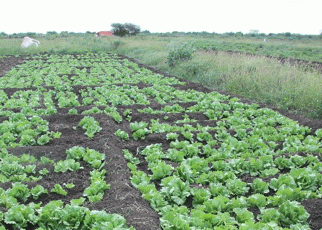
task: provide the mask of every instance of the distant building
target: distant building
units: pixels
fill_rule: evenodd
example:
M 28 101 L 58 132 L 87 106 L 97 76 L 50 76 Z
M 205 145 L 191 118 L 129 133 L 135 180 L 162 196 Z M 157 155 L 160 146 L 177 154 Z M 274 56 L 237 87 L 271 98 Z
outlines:
M 98 32 L 94 35 L 97 36 L 113 36 L 113 33 L 110 31 L 101 31 L 99 32 Z

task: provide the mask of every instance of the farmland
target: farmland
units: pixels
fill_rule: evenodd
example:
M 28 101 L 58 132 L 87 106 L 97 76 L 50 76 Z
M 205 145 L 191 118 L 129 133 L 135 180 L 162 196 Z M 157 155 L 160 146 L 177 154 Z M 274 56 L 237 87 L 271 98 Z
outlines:
M 105 52 L 86 52 L 71 54 L 59 54 L 47 53 L 6 57 L 2 59 L 0 78 L 0 145 L 1 149 L 0 186 L 0 229 L 190 229 L 322 229 L 321 217 L 322 171 L 321 153 L 322 149 L 322 126 L 320 122 L 274 110 L 262 104 L 222 92 L 218 92 L 195 83 L 160 72 L 119 55 Z

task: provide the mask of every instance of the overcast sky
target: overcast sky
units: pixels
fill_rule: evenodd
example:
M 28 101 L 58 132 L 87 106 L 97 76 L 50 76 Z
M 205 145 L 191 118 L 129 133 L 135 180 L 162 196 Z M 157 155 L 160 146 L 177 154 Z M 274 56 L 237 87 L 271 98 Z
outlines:
M 262 33 L 282 33 L 287 32 L 305 34 L 318 34 L 322 27 L 322 0 L 197 0 L 164 0 L 160 1 L 146 0 L 58 0 L 52 1 L 38 0 L 0 0 L 0 32 L 10 33 L 31 32 L 44 33 L 51 31 L 62 32 L 60 31 L 78 32 L 110 30 L 112 23 L 132 23 L 140 26 L 141 31 L 147 30 L 151 32 L 170 32 L 174 31 L 193 32 L 199 32 L 203 31 L 220 33 L 231 32 L 239 32 L 248 33 L 251 29 L 255 29 Z

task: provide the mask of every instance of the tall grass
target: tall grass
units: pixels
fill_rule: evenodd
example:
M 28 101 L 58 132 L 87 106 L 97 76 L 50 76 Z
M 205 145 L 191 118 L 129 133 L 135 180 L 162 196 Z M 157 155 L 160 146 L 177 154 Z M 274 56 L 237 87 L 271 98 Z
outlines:
M 193 60 L 183 62 L 172 70 L 181 77 L 195 82 L 199 82 L 213 89 L 218 89 L 241 95 L 254 100 L 269 104 L 274 105 L 278 108 L 294 112 L 300 112 L 312 117 L 318 117 L 322 118 L 322 92 L 321 88 L 322 82 L 322 75 L 316 71 L 304 71 L 301 66 L 280 63 L 276 60 L 265 57 L 255 56 L 251 56 L 243 54 L 231 54 L 224 52 L 214 52 L 198 51 Z
M 0 39 L 0 55 L 21 55 L 41 53 L 46 53 L 44 52 L 53 53 L 84 53 L 89 52 L 108 51 L 112 51 L 122 45 L 123 43 L 119 38 L 115 37 L 107 37 L 99 38 L 92 35 L 85 35 L 83 36 L 71 37 L 66 37 L 58 38 L 54 36 L 50 36 L 43 38 L 36 38 L 40 41 L 40 45 L 37 48 L 35 45 L 25 48 L 21 48 L 22 39 Z

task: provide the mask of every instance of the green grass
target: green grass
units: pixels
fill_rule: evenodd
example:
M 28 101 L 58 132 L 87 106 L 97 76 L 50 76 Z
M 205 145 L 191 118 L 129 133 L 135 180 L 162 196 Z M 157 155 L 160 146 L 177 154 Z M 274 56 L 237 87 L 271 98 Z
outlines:
M 265 43 L 262 38 L 209 36 L 189 36 L 169 37 L 140 35 L 133 37 L 110 37 L 98 38 L 91 35 L 58 38 L 57 36 L 37 38 L 41 43 L 38 49 L 34 46 L 24 49 L 20 47 L 22 39 L 0 39 L 0 56 L 45 53 L 81 53 L 103 51 L 126 55 L 162 71 L 202 84 L 207 87 L 241 95 L 254 100 L 273 105 L 278 108 L 316 118 L 322 119 L 322 92 L 319 87 L 322 82 L 321 73 L 309 68 L 300 66 L 288 64 L 281 64 L 277 60 L 265 57 L 267 56 L 291 58 L 309 61 L 322 62 L 322 39 L 302 39 L 298 40 L 282 39 L 267 39 Z M 174 66 L 169 66 L 168 61 L 169 51 L 175 47 L 183 44 L 189 44 L 198 51 L 193 53 L 191 60 L 178 60 Z M 241 53 L 229 53 L 225 51 L 236 51 Z M 252 56 L 246 54 L 257 54 Z
M 320 88 L 322 81 L 322 75 L 316 71 L 304 71 L 300 66 L 290 65 L 283 65 L 272 59 L 264 57 L 256 56 L 251 57 L 243 54 L 229 54 L 225 52 L 218 53 L 201 51 L 196 53 L 193 60 L 181 63 L 173 69 L 180 77 L 197 82 L 212 88 L 226 91 L 241 95 L 254 100 L 269 104 L 274 105 L 278 108 L 293 112 L 298 112 L 314 117 L 322 117 L 321 102 L 322 104 L 322 92 Z
M 46 52 L 51 53 L 84 53 L 88 52 L 109 51 L 116 49 L 118 46 L 122 45 L 122 41 L 117 38 L 112 38 L 108 37 L 100 38 L 88 35 L 83 36 L 65 37 L 60 38 L 54 37 L 56 36 L 35 39 L 40 41 L 40 45 L 37 47 L 33 45 L 27 48 L 21 48 L 20 46 L 23 39 L 0 39 L 0 56 L 13 55 L 24 55 L 42 53 Z

